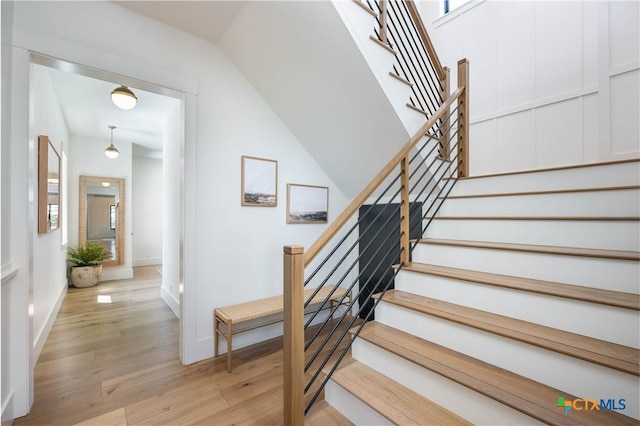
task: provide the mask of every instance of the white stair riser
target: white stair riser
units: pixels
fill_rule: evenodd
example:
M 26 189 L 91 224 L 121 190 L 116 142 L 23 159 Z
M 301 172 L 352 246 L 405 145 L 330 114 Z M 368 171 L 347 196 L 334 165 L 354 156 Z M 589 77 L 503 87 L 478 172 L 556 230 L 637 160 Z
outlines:
M 640 393 L 637 376 L 625 373 L 497 335 L 393 305 L 383 302 L 376 308 L 376 321 L 380 322 L 412 334 L 416 336 L 459 352 L 579 397 L 625 399 L 630 402 L 623 414 L 636 418 L 639 418 L 638 405 L 631 402 L 640 400 Z
M 456 198 L 448 198 L 440 211 L 441 216 L 471 216 L 494 217 L 514 216 L 527 217 L 531 216 L 556 217 L 640 217 L 640 190 L 625 190 L 543 194 L 536 194 L 490 197 Z
M 449 246 L 430 244 L 418 244 L 413 253 L 413 260 L 417 262 L 521 277 L 611 290 L 638 294 L 640 290 L 640 263 L 636 261 L 546 254 Z
M 352 354 L 354 358 L 427 398 L 454 413 L 477 425 L 515 424 L 520 425 L 541 425 L 542 423 L 511 408 L 444 377 L 432 372 L 366 341 L 357 338 L 352 348 Z
M 457 220 L 435 219 L 430 225 L 425 234 L 425 238 L 479 241 L 557 246 L 614 250 L 640 251 L 640 221 L 574 221 L 498 220 Z
M 640 315 L 637 311 L 541 294 L 429 275 L 408 271 L 401 271 L 395 279 L 395 288 L 402 291 L 521 320 L 631 347 L 640 348 Z
M 329 381 L 325 387 L 325 400 L 351 422 L 356 425 L 392 425 L 394 424 L 358 398 L 332 380 Z
M 631 162 L 619 164 L 550 171 L 545 172 L 529 173 L 462 180 L 457 183 L 454 191 L 455 195 L 473 195 L 491 193 L 505 193 L 525 191 L 538 191 L 564 189 L 574 189 L 605 188 L 634 185 L 640 184 L 640 162 Z

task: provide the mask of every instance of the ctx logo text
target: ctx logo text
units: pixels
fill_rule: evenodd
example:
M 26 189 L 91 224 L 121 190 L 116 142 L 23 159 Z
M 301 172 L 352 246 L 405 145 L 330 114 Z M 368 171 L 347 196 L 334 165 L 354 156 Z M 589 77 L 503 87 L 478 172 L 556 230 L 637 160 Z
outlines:
M 626 399 L 602 399 L 598 400 L 594 399 L 583 399 L 579 398 L 571 400 L 567 400 L 563 397 L 558 397 L 558 401 L 554 406 L 564 411 L 565 415 L 572 409 L 578 411 L 611 410 L 624 410 L 626 407 Z

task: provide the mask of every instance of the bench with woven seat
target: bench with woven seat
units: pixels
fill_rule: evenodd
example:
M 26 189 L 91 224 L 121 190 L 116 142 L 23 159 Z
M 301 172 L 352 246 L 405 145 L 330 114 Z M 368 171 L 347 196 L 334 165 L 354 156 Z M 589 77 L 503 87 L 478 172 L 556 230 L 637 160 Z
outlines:
M 282 321 L 283 299 L 281 295 L 213 309 L 214 311 L 214 356 L 218 356 L 219 350 L 219 337 L 222 336 L 227 342 L 227 368 L 231 373 L 232 341 L 232 335 L 277 323 Z M 329 297 L 329 303 L 321 308 L 323 309 L 333 308 L 337 302 L 348 307 L 352 299 L 350 292 L 343 298 L 347 290 L 342 288 L 329 285 L 324 285 L 308 304 L 309 308 L 322 303 L 333 290 L 333 292 Z M 304 290 L 304 301 L 308 300 L 317 289 L 312 288 Z

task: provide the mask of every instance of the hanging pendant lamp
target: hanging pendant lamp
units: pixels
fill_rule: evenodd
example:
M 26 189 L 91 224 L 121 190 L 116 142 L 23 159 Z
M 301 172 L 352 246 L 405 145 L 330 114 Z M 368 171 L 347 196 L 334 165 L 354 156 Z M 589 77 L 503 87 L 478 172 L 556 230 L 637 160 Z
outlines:
M 118 157 L 120 153 L 119 152 L 119 151 L 115 146 L 113 142 L 113 130 L 117 127 L 113 125 L 111 125 L 107 126 L 111 129 L 111 136 L 110 145 L 104 150 L 105 156 L 109 158 L 110 159 L 114 159 Z
M 120 86 L 112 91 L 110 96 L 114 104 L 118 107 L 125 110 L 129 110 L 135 107 L 138 100 L 135 94 L 126 86 Z

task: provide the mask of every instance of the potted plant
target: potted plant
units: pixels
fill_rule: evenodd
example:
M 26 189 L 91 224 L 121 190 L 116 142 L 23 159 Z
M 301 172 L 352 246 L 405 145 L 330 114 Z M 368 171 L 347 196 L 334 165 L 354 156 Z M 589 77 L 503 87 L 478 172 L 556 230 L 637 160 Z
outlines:
M 82 245 L 77 247 L 69 247 L 67 250 L 67 261 L 74 265 L 71 268 L 69 276 L 71 285 L 75 287 L 87 287 L 94 286 L 98 283 L 102 269 L 102 262 L 111 257 L 111 253 L 104 245 L 99 242 L 92 241 L 88 241 Z

